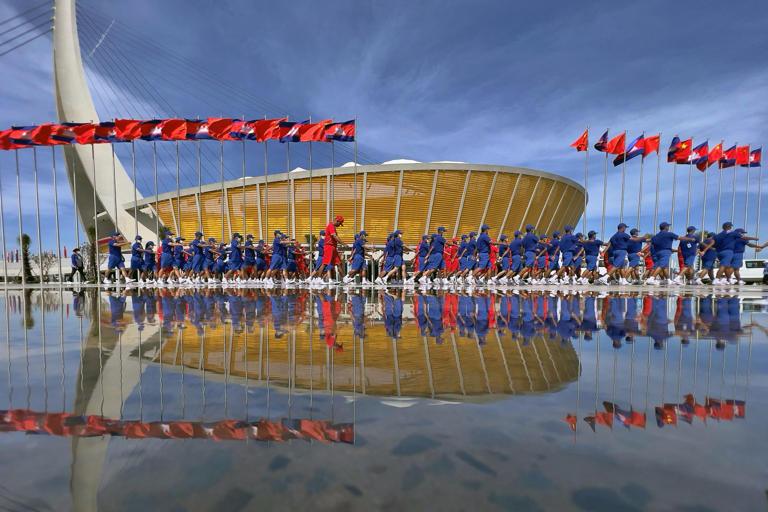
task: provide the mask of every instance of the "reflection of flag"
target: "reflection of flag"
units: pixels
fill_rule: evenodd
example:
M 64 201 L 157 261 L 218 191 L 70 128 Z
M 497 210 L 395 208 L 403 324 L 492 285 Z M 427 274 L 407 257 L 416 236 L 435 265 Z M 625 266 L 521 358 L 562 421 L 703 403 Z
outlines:
M 595 416 L 595 420 L 597 424 L 603 425 L 609 427 L 607 428 L 612 428 L 613 422 L 613 412 L 602 412 L 596 411 Z
M 664 404 L 664 407 L 655 407 L 655 413 L 657 425 L 660 428 L 666 425 L 677 425 L 677 421 L 676 408 L 674 404 Z
M 595 417 L 593 416 L 586 416 L 588 417 L 584 417 L 584 421 L 588 424 L 593 431 L 594 433 L 595 429 Z
M 594 148 L 599 151 L 601 152 L 605 152 L 607 148 L 608 144 L 608 130 L 606 130 L 602 135 L 598 141 L 594 144 Z
M 630 413 L 630 424 L 635 427 L 642 428 L 644 429 L 646 426 L 646 415 L 644 412 L 642 413 L 632 410 Z
M 730 405 L 734 408 L 735 418 L 744 418 L 746 410 L 746 405 L 745 401 L 741 400 L 727 400 L 726 403 Z
M 576 430 L 577 418 L 575 415 L 571 414 L 567 414 L 564 420 L 569 426 L 570 429 L 575 432 Z
M 578 152 L 587 151 L 588 147 L 588 129 L 586 129 L 579 138 L 570 144 L 570 148 L 571 147 L 575 148 Z

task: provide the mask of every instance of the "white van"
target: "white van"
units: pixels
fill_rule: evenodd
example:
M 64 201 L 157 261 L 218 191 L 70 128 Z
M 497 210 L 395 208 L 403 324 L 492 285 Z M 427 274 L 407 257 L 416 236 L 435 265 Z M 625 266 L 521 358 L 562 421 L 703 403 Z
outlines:
M 740 269 L 741 279 L 748 283 L 762 283 L 765 264 L 766 264 L 766 260 L 760 259 L 749 259 L 745 258 Z

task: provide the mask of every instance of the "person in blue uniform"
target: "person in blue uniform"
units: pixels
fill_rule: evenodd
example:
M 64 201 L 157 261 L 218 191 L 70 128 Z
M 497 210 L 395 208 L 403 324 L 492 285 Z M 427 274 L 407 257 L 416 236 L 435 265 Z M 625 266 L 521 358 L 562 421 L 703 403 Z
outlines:
M 355 281 L 356 276 L 360 275 L 364 285 L 370 284 L 366 277 L 367 273 L 367 264 L 366 259 L 367 253 L 366 249 L 368 249 L 367 240 L 368 233 L 362 229 L 355 239 L 353 245 L 351 262 L 349 267 L 349 271 L 343 279 L 344 284 L 349 284 Z
M 155 245 L 154 241 L 148 241 L 144 247 L 143 256 L 144 261 L 143 265 L 144 279 L 149 283 L 153 283 L 155 278 L 156 270 L 156 263 L 154 247 Z
M 714 271 L 714 265 L 717 258 L 717 252 L 715 248 L 714 232 L 706 232 L 703 240 L 699 244 L 698 254 L 701 261 L 701 269 L 696 277 L 695 284 L 704 284 L 701 278 L 708 277 L 711 283 L 715 280 Z
M 217 279 L 223 279 L 227 271 L 227 262 L 228 254 L 226 244 L 222 243 L 219 243 L 217 249 L 215 252 L 216 259 L 216 263 L 214 267 L 214 273 Z
M 394 261 L 394 232 L 388 234 L 380 261 L 380 270 L 379 277 L 374 281 L 378 284 L 384 284 L 383 278 L 392 272 Z
M 84 271 L 84 263 L 82 255 L 80 253 L 80 249 L 76 247 L 73 249 L 70 257 L 72 270 L 70 274 L 66 278 L 67 281 L 73 281 L 74 276 L 77 272 L 80 276 L 80 282 L 82 283 L 86 282 L 86 277 Z
M 430 246 L 427 256 L 427 264 L 425 268 L 425 272 L 419 280 L 420 284 L 427 284 L 430 278 L 434 276 L 438 276 L 444 271 L 445 265 L 443 258 L 443 254 L 446 242 L 444 236 L 446 228 L 442 226 L 437 228 L 437 232 L 432 235 Z
M 560 269 L 560 232 L 555 229 L 548 241 L 547 253 L 548 267 L 547 274 L 543 277 L 548 278 L 549 284 L 558 284 L 558 276 Z
M 569 284 L 571 278 L 575 279 L 575 274 L 572 267 L 574 246 L 576 242 L 576 236 L 572 233 L 573 227 L 567 224 L 563 229 L 564 233 L 559 242 L 559 251 L 562 256 L 562 260 L 560 269 L 557 274 L 561 284 Z
M 131 246 L 131 260 L 130 264 L 132 277 L 137 280 L 143 281 L 143 250 L 142 238 L 140 235 L 136 235 L 134 242 Z
M 746 230 L 742 228 L 738 228 L 733 231 L 740 236 L 735 237 L 734 248 L 734 252 L 732 261 L 733 275 L 733 281 L 737 284 L 745 284 L 745 282 L 741 280 L 740 269 L 743 263 L 745 248 L 749 247 L 760 250 L 765 246 L 763 245 L 753 244 L 752 241 L 758 241 L 758 237 L 750 237 L 746 235 Z
M 324 252 L 325 236 L 325 230 L 320 230 L 318 240 L 315 247 L 317 251 L 317 258 L 314 260 L 314 264 L 310 274 L 310 280 L 315 282 L 322 281 L 322 276 L 324 272 L 324 268 L 322 263 L 323 259 Z
M 510 270 L 505 277 L 508 279 L 513 279 L 515 284 L 519 284 L 520 274 L 522 270 L 522 231 L 516 230 L 513 235 L 513 239 L 510 241 L 509 248 L 509 254 L 511 259 L 510 266 Z
M 582 242 L 582 246 L 586 263 L 586 270 L 582 275 L 580 280 L 581 284 L 587 284 L 591 281 L 595 281 L 599 278 L 598 267 L 598 259 L 601 248 L 603 244 L 602 240 L 596 238 L 596 231 L 589 231 L 588 234 L 587 239 Z
M 234 233 L 229 246 L 227 268 L 227 273 L 225 274 L 223 282 L 227 282 L 235 279 L 239 280 L 240 271 L 243 263 L 241 246 L 240 245 L 242 237 L 239 233 Z
M 296 260 L 297 256 L 296 251 L 296 247 L 297 243 L 295 239 L 289 239 L 287 235 L 283 234 L 282 237 L 282 241 L 285 242 L 285 273 L 286 283 L 289 284 L 293 283 L 296 277 L 297 269 L 297 265 Z
M 629 282 L 630 278 L 634 282 L 639 282 L 640 276 L 639 272 L 642 259 L 642 254 L 644 239 L 640 235 L 638 228 L 632 228 L 630 231 L 630 239 L 627 245 L 627 258 L 628 262 L 625 277 Z
M 500 284 L 505 284 L 508 282 L 505 276 L 509 272 L 511 265 L 511 257 L 509 253 L 509 241 L 506 234 L 500 234 L 498 245 L 499 252 L 498 256 L 499 260 L 499 269 L 492 278 L 494 282 L 498 282 Z
M 203 249 L 203 274 L 209 283 L 213 282 L 213 274 L 215 263 L 215 257 L 216 253 L 215 249 L 216 245 L 216 239 L 213 237 L 209 237 L 208 242 Z
M 686 230 L 686 236 L 691 239 L 681 241 L 678 246 L 678 255 L 680 272 L 673 282 L 679 284 L 685 284 L 686 280 L 693 281 L 694 277 L 694 267 L 698 250 L 699 242 L 695 234 L 696 226 L 688 226 Z
M 654 268 L 650 278 L 646 280 L 646 284 L 658 284 L 664 279 L 669 279 L 669 266 L 673 243 L 675 240 L 686 241 L 696 241 L 695 237 L 683 236 L 679 236 L 669 230 L 670 224 L 666 222 L 662 222 L 659 226 L 660 231 L 650 239 L 655 257 Z
M 610 239 L 608 245 L 612 253 L 612 261 L 613 269 L 606 275 L 599 279 L 601 283 L 607 284 L 608 279 L 618 280 L 619 284 L 625 285 L 629 284 L 626 278 L 628 274 L 626 269 L 628 249 L 631 242 L 643 241 L 645 238 L 638 236 L 633 236 L 626 232 L 627 225 L 622 222 L 617 227 L 617 231 Z
M 255 279 L 263 279 L 265 271 L 267 270 L 266 256 L 267 254 L 267 248 L 264 240 L 260 239 L 256 245 L 254 249 L 255 255 L 255 263 L 254 267 L 255 271 Z
M 204 255 L 204 249 L 207 245 L 203 239 L 203 233 L 199 231 L 196 231 L 193 240 L 190 244 L 190 249 L 192 254 L 191 261 L 191 275 L 194 275 L 195 282 L 199 282 L 203 274 L 205 258 Z
M 417 253 L 414 262 L 414 271 L 410 278 L 406 280 L 405 284 L 414 284 L 417 279 L 423 274 L 426 263 L 426 257 L 429 250 L 429 239 L 428 235 L 422 235 L 421 240 L 417 248 Z M 459 256 L 462 251 L 462 246 L 466 246 L 466 235 L 462 235 L 462 244 L 459 249 Z
M 539 238 L 535 235 L 534 231 L 535 227 L 531 224 L 525 225 L 525 234 L 522 239 L 522 247 L 524 255 L 523 267 L 524 267 L 520 275 L 521 280 L 533 275 L 534 268 L 536 261 L 536 248 L 539 242 Z
M 733 231 L 733 224 L 730 222 L 725 222 L 722 226 L 722 231 L 714 236 L 715 244 L 715 248 L 719 265 L 717 274 L 713 284 L 727 284 L 733 274 L 732 261 L 736 235 Z
M 135 281 L 130 276 L 125 266 L 123 257 L 121 247 L 130 243 L 120 236 L 120 232 L 113 232 L 108 243 L 108 258 L 107 273 L 104 278 L 104 284 L 111 284 L 111 281 L 108 276 L 114 270 L 116 273 L 116 281 L 119 277 L 118 270 L 123 276 L 126 283 Z
M 490 255 L 492 242 L 489 233 L 490 226 L 486 224 L 482 224 L 480 233 L 475 242 L 475 247 L 477 256 L 473 276 L 474 279 L 480 279 L 486 277 L 491 269 Z
M 243 262 L 241 279 L 246 280 L 252 280 L 254 276 L 254 268 L 256 264 L 256 257 L 255 246 L 252 234 L 247 234 L 243 248 Z

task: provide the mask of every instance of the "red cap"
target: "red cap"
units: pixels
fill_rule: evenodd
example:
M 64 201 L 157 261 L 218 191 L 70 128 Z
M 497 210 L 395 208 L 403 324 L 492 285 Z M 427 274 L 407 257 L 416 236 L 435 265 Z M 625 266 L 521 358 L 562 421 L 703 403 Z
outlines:
M 335 217 L 335 221 L 340 223 L 342 226 L 344 222 L 344 218 L 342 215 L 338 215 Z

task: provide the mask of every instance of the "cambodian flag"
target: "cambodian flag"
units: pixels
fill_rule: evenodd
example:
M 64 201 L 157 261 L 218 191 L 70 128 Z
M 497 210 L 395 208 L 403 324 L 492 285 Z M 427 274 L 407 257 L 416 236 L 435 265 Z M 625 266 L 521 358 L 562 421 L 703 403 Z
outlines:
M 141 135 L 141 140 L 151 141 L 162 140 L 162 124 L 163 120 L 155 119 L 142 122 L 140 129 Z
M 689 162 L 697 166 L 698 170 L 705 171 L 708 160 L 709 154 L 709 150 L 708 141 L 706 141 L 698 145 L 693 149 L 691 154 L 689 158 Z
M 300 127 L 309 123 L 309 119 L 301 122 L 297 122 L 283 121 L 279 123 L 280 129 L 280 136 L 279 140 L 281 143 L 292 142 L 300 142 Z
M 722 170 L 722 168 L 727 168 L 732 167 L 736 165 L 736 144 L 723 152 L 723 155 L 720 160 L 719 166 Z
M 21 147 L 28 147 L 40 145 L 32 139 L 32 133 L 38 126 L 12 126 L 11 128 L 10 141 L 15 144 Z
M 325 133 L 325 139 L 329 141 L 340 141 L 351 142 L 355 140 L 356 124 L 355 120 L 350 120 L 345 122 L 333 123 L 326 126 Z
M 116 126 L 114 122 L 102 122 L 95 126 L 94 133 L 94 142 L 106 143 L 115 142 L 123 142 L 117 138 Z
M 607 129 L 594 145 L 594 147 L 597 151 L 604 152 L 606 151 L 608 143 L 608 131 Z
M 631 142 L 627 148 L 624 153 L 619 154 L 613 161 L 614 166 L 617 166 L 635 157 L 643 154 L 644 148 L 644 139 L 643 134 Z
M 748 167 L 761 167 L 761 148 L 756 149 L 751 151 L 749 156 L 749 160 Z
M 675 161 L 676 153 L 680 150 L 681 141 L 679 137 L 675 136 L 672 140 L 670 144 L 668 151 L 667 161 L 671 163 Z
M 189 128 L 194 128 L 194 130 L 190 129 L 188 130 L 186 138 L 190 140 L 209 140 L 213 138 L 209 132 L 209 126 L 207 121 L 196 121 L 196 125 Z

